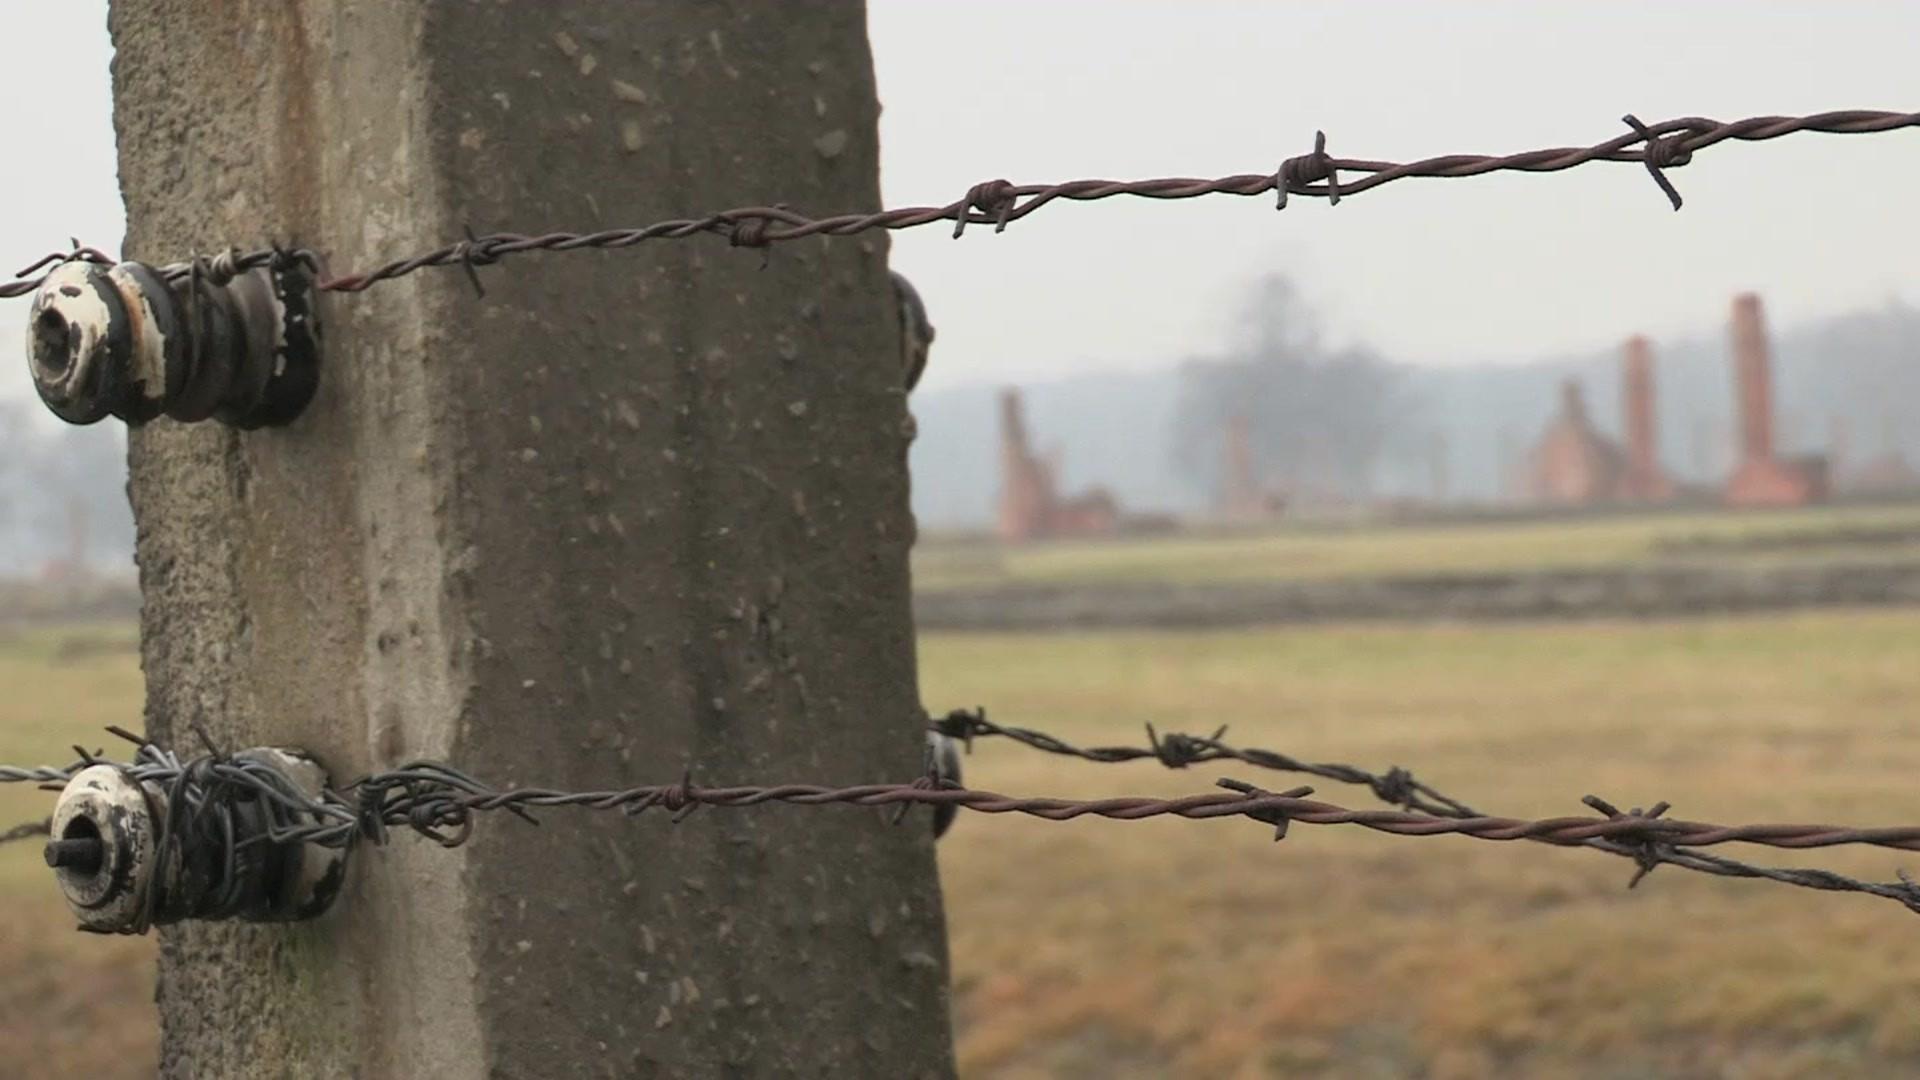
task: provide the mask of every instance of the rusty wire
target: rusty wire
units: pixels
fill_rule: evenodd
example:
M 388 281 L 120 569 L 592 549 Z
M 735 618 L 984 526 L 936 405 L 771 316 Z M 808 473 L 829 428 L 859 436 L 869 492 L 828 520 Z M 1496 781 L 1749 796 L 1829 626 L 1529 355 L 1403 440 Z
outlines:
M 1231 778 L 1218 781 L 1223 790 L 1169 798 L 1127 796 L 1099 799 L 1019 797 L 943 784 L 922 777 L 911 782 L 839 786 L 808 784 L 700 786 L 687 774 L 674 783 L 579 791 L 540 787 L 496 788 L 445 763 L 422 761 L 367 776 L 345 787 L 310 797 L 214 750 L 185 761 L 144 738 L 111 728 L 140 747 L 132 763 L 122 766 L 140 781 L 188 787 L 203 808 L 223 799 L 253 798 L 274 803 L 278 822 L 268 836 L 275 843 L 309 842 L 337 847 L 386 842 L 392 829 L 407 828 L 451 848 L 469 839 L 477 812 L 506 810 L 531 821 L 530 809 L 567 806 L 637 815 L 658 807 L 680 820 L 700 807 L 741 808 L 771 803 L 889 807 L 950 806 L 982 813 L 1017 813 L 1056 822 L 1089 816 L 1120 820 L 1167 816 L 1195 819 L 1246 817 L 1268 824 L 1282 837 L 1290 824 L 1353 825 L 1401 836 L 1461 835 L 1493 841 L 1530 840 L 1577 847 L 1598 840 L 1621 846 L 1640 858 L 1643 870 L 1684 857 L 1721 861 L 1679 849 L 1739 842 L 1794 849 L 1858 844 L 1920 851 L 1920 826 L 1861 828 L 1814 824 L 1722 825 L 1665 818 L 1665 806 L 1622 812 L 1591 796 L 1585 801 L 1600 814 L 1531 820 L 1483 815 L 1449 817 L 1395 810 L 1356 810 L 1308 798 L 1310 787 L 1277 794 Z M 1731 864 L 1730 876 L 1759 877 L 1807 887 L 1885 895 L 1920 911 L 1920 891 L 1904 878 L 1899 885 L 1871 885 L 1819 871 L 1774 870 Z M 101 758 L 87 754 L 66 768 L 0 768 L 0 781 L 58 783 Z
M 1632 859 L 1638 867 L 1630 887 L 1662 864 L 1727 877 L 1768 880 L 1800 887 L 1880 896 L 1920 912 L 1920 888 L 1902 872 L 1898 883 L 1869 882 L 1818 869 L 1761 867 L 1695 849 L 1738 841 L 1793 849 L 1860 844 L 1920 851 L 1920 827 L 1862 829 L 1825 825 L 1718 825 L 1665 818 L 1666 805 L 1623 811 L 1592 795 L 1582 800 L 1601 816 L 1532 820 L 1484 815 L 1416 781 L 1401 768 L 1379 775 L 1349 766 L 1307 763 L 1270 751 L 1232 748 L 1212 737 L 1149 734 L 1149 746 L 1079 748 L 1041 732 L 993 724 L 978 713 L 955 712 L 932 726 L 953 737 L 1003 736 L 1031 747 L 1100 763 L 1154 758 L 1174 768 L 1225 759 L 1364 785 L 1386 801 L 1426 796 L 1439 811 L 1359 811 L 1307 798 L 1313 789 L 1299 788 L 1276 794 L 1230 778 L 1218 782 L 1230 791 L 1163 799 L 1130 796 L 1088 800 L 1013 797 L 919 779 L 909 782 L 838 787 L 804 784 L 703 787 L 686 775 L 676 783 L 584 792 L 536 787 L 495 788 L 444 763 L 419 762 L 371 775 L 316 798 L 266 782 L 259 772 L 214 751 L 186 761 L 142 738 L 111 728 L 140 746 L 133 762 L 123 766 L 140 781 L 195 787 L 197 806 L 225 798 L 263 798 L 281 807 L 274 842 L 310 842 L 337 847 L 386 842 L 391 828 L 407 828 L 451 848 L 471 835 L 474 813 L 505 809 L 532 822 L 528 808 L 571 806 L 636 814 L 658 807 L 680 819 L 702 806 L 738 808 L 776 802 L 801 805 L 946 806 L 986 813 L 1018 813 L 1049 820 L 1095 816 L 1127 821 L 1169 815 L 1193 819 L 1245 816 L 1275 826 L 1281 836 L 1289 823 L 1352 824 L 1407 837 L 1456 834 L 1491 840 L 1527 839 L 1562 846 L 1587 846 Z M 67 767 L 0 767 L 0 782 L 32 782 L 54 788 L 101 757 L 83 752 L 82 759 Z M 0 833 L 0 843 L 47 833 L 42 820 Z
M 1399 765 L 1379 774 L 1350 765 L 1306 762 L 1272 750 L 1234 747 L 1223 741 L 1227 728 L 1223 725 L 1210 736 L 1159 733 L 1148 723 L 1146 745 L 1079 747 L 1043 731 L 997 724 L 988 719 L 984 709 L 956 710 L 928 721 L 930 729 L 971 746 L 976 737 L 1002 737 L 1033 749 L 1094 762 L 1115 763 L 1152 759 L 1174 770 L 1212 761 L 1231 760 L 1279 771 L 1297 772 L 1368 788 L 1381 801 L 1435 817 L 1469 819 L 1485 817 L 1480 811 L 1419 781 Z M 1580 845 L 1632 860 L 1637 868 L 1627 887 L 1634 888 L 1658 866 L 1667 865 L 1716 876 L 1770 881 L 1818 890 L 1866 894 L 1894 900 L 1920 913 L 1920 887 L 1901 870 L 1895 882 L 1870 882 L 1822 869 L 1761 866 L 1663 841 L 1591 837 Z M 1581 801 L 1609 819 L 1660 818 L 1669 807 L 1664 802 L 1646 811 L 1636 808 L 1624 811 L 1591 794 Z
M 1218 194 L 1276 197 L 1276 208 L 1285 209 L 1290 196 L 1325 198 L 1332 204 L 1402 178 L 1464 178 L 1496 172 L 1556 172 L 1599 161 L 1639 164 L 1646 169 L 1677 211 L 1683 203 L 1666 172 L 1690 163 L 1697 152 L 1727 141 L 1764 141 L 1795 133 L 1864 134 L 1920 126 L 1920 112 L 1845 110 L 1798 116 L 1762 116 L 1727 122 L 1689 116 L 1645 125 L 1630 114 L 1622 119 L 1630 130 L 1590 146 L 1549 148 L 1505 155 L 1451 154 L 1404 163 L 1331 156 L 1324 131 L 1316 134 L 1311 152 L 1285 159 L 1273 172 L 1239 174 L 1211 179 L 1172 177 L 1130 181 L 1094 179 L 1022 186 L 1000 178 L 975 184 L 953 203 L 812 218 L 781 205 L 743 207 L 694 218 L 666 220 L 639 227 L 582 232 L 472 234 L 427 252 L 392 260 L 363 271 L 323 277 L 316 287 L 322 291 L 355 292 L 427 267 L 460 266 L 479 289 L 476 269 L 522 252 L 625 248 L 653 239 L 678 239 L 707 234 L 726 237 L 733 246 L 756 248 L 816 236 L 846 236 L 874 230 L 901 230 L 951 220 L 955 239 L 970 225 L 992 225 L 997 232 L 1056 201 L 1093 201 L 1122 196 L 1174 201 Z M 74 243 L 74 251 L 50 255 L 21 271 L 16 282 L 0 283 L 0 299 L 33 293 L 43 279 L 31 276 L 48 265 L 76 258 L 105 260 L 105 256 Z M 292 254 L 318 267 L 320 258 L 311 251 L 270 248 L 244 253 L 230 250 L 222 256 L 234 270 L 253 269 Z M 163 268 L 171 280 L 183 277 L 191 263 L 175 263 Z
M 42 819 L 37 821 L 26 822 L 0 833 L 0 845 L 39 836 L 51 835 L 51 819 Z
M 1415 779 L 1409 771 L 1397 766 L 1378 774 L 1350 765 L 1306 762 L 1272 750 L 1234 748 L 1223 741 L 1227 728 L 1223 725 L 1209 737 L 1173 733 L 1160 735 L 1150 723 L 1146 725 L 1147 745 L 1080 748 L 1039 730 L 998 725 L 988 718 L 983 708 L 968 710 L 955 710 L 928 723 L 933 730 L 971 745 L 978 737 L 1003 737 L 1038 750 L 1100 763 L 1119 763 L 1152 758 L 1173 769 L 1222 760 L 1231 760 L 1279 771 L 1297 772 L 1339 782 L 1367 787 L 1383 802 L 1432 816 L 1463 818 L 1480 816 L 1476 810 Z

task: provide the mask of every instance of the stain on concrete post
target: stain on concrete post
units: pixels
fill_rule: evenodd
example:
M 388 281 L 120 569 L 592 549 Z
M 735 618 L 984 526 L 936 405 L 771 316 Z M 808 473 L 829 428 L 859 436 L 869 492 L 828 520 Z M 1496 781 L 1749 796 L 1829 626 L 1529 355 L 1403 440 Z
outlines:
M 711 237 L 604 252 L 529 256 L 487 272 L 484 302 L 458 272 L 426 272 L 323 303 L 328 359 L 312 407 L 286 428 L 252 433 L 159 419 L 130 434 L 151 732 L 176 741 L 198 720 L 226 745 L 300 745 L 340 778 L 419 757 L 447 758 L 490 781 L 585 788 L 674 779 L 690 764 L 702 783 L 790 779 L 849 784 L 914 777 L 923 762 L 907 584 L 906 420 L 883 235 L 782 245 L 768 259 Z M 503 817 L 452 852 L 419 840 L 359 853 L 330 913 L 300 926 L 182 925 L 161 932 L 162 1074 L 173 1077 L 949 1075 L 945 945 L 930 831 L 857 810 L 771 810 L 664 821 L 549 812 L 538 830 Z M 728 5 L 577 0 L 553 3 L 115 0 L 115 111 L 132 257 L 153 261 L 273 240 L 313 247 L 344 271 L 482 230 L 602 229 L 756 203 L 854 210 L 878 208 L 876 106 L 862 4 Z

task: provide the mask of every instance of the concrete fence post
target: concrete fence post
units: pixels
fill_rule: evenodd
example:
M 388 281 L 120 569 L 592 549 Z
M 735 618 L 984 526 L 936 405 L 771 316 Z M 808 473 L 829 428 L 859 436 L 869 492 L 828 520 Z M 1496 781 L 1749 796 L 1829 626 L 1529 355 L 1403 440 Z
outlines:
M 195 720 L 232 745 L 279 742 L 311 749 L 341 778 L 420 757 L 444 758 L 492 782 L 594 788 L 673 780 L 863 782 L 912 778 L 922 768 L 907 571 L 906 415 L 882 235 L 738 251 L 716 236 L 648 243 L 623 252 L 531 255 L 483 271 L 484 301 L 457 270 L 432 270 L 324 303 L 325 373 L 314 407 L 290 428 L 251 433 L 157 421 L 131 436 L 150 731 L 179 742 Z M 666 820 L 551 810 L 538 828 L 490 815 L 467 846 L 446 851 L 412 836 L 355 853 L 349 890 L 322 921 L 291 926 L 189 925 L 163 931 L 159 994 L 166 1076 L 936 1076 L 951 1073 L 944 934 L 926 811 L 896 828 L 876 809 L 775 807 Z M 278 240 L 316 247 L 338 273 L 481 231 L 587 230 L 782 201 L 816 212 L 877 207 L 877 107 L 861 2 L 717 4 L 683 0 L 114 0 L 115 100 L 130 257 L 161 260 Z

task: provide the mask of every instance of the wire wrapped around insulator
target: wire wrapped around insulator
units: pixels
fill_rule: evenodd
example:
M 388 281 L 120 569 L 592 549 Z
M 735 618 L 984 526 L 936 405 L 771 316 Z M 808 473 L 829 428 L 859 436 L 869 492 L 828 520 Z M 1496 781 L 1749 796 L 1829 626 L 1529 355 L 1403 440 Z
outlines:
M 29 369 L 40 398 L 56 416 L 72 424 L 93 424 L 111 415 L 136 425 L 164 416 L 186 423 L 214 419 L 240 429 L 290 424 L 311 401 L 319 385 L 320 335 L 308 261 L 290 255 L 244 270 L 231 257 L 194 261 L 180 278 L 135 261 L 108 266 L 91 259 L 70 258 L 49 272 L 35 296 L 29 319 Z

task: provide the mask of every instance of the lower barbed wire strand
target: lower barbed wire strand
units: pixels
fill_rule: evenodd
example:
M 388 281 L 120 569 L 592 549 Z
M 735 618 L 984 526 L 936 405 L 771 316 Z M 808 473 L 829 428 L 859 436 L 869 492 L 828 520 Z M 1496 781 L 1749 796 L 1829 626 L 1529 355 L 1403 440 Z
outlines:
M 1200 820 L 1243 816 L 1273 826 L 1279 839 L 1290 825 L 1353 825 L 1401 836 L 1461 835 L 1491 841 L 1531 840 L 1566 847 L 1592 846 L 1636 860 L 1644 874 L 1662 864 L 1725 876 L 1763 879 L 1820 890 L 1858 892 L 1892 899 L 1920 912 L 1920 892 L 1904 876 L 1897 885 L 1862 882 L 1826 871 L 1754 867 L 1692 848 L 1738 842 L 1793 848 L 1863 845 L 1920 851 L 1920 827 L 1853 828 L 1814 824 L 1721 825 L 1660 817 L 1666 807 L 1623 813 L 1590 796 L 1587 801 L 1605 816 L 1574 816 L 1533 820 L 1482 815 L 1444 816 L 1399 810 L 1356 810 L 1308 798 L 1311 788 L 1276 794 L 1233 779 L 1218 782 L 1224 790 L 1167 798 L 1128 796 L 1093 799 L 1010 796 L 983 790 L 909 783 L 832 786 L 809 784 L 699 786 L 688 776 L 675 783 L 580 791 L 531 786 L 497 789 L 450 766 L 425 761 L 367 776 L 340 790 L 309 796 L 272 773 L 211 753 L 186 761 L 150 742 L 130 735 L 140 743 L 134 762 L 119 766 L 141 780 L 173 788 L 174 804 L 191 808 L 164 828 L 170 842 L 208 842 L 232 833 L 224 814 L 240 798 L 266 803 L 273 820 L 269 838 L 275 842 L 308 842 L 337 847 L 384 842 L 391 828 L 409 828 L 450 847 L 467 840 L 475 813 L 504 810 L 526 817 L 529 809 L 568 807 L 639 814 L 658 807 L 680 819 L 697 807 L 740 808 L 763 805 L 951 806 L 989 814 L 1015 813 L 1059 822 L 1088 816 L 1127 821 L 1166 816 Z M 60 781 L 100 759 L 89 757 L 66 769 L 0 767 L 0 781 Z M 217 907 L 224 898 L 210 895 L 206 902 Z
M 184 763 L 148 744 L 143 760 L 126 767 L 138 779 L 172 784 L 184 774 L 200 773 L 222 779 L 228 788 L 327 819 L 292 831 L 291 836 L 324 836 L 375 813 L 391 825 L 402 825 L 423 807 L 451 813 L 545 807 L 622 808 L 642 804 L 742 807 L 766 804 L 950 805 L 985 813 L 1016 813 L 1058 821 L 1090 816 L 1124 820 L 1171 816 L 1201 819 L 1275 813 L 1302 824 L 1348 824 L 1402 836 L 1460 835 L 1495 841 L 1531 839 L 1572 847 L 1596 838 L 1705 846 L 1741 842 L 1793 849 L 1854 845 L 1920 851 L 1920 826 L 1858 828 L 1823 824 L 1757 824 L 1732 826 L 1667 818 L 1567 816 L 1533 820 L 1493 816 L 1449 817 L 1395 810 L 1358 810 L 1302 797 L 1273 794 L 1237 781 L 1220 781 L 1236 790 L 1164 798 L 1127 796 L 1093 799 L 1012 796 L 969 788 L 931 788 L 902 783 L 832 786 L 812 784 L 745 785 L 705 787 L 686 782 L 584 792 L 542 787 L 489 788 L 469 778 L 456 784 L 441 774 L 415 770 L 396 774 L 373 773 L 345 789 L 363 794 L 359 807 L 336 793 L 317 799 L 261 779 L 260 773 L 203 757 Z M 66 769 L 10 769 L 7 774 L 24 779 L 62 778 Z
M 929 730 L 966 742 L 979 737 L 1001 737 L 1036 750 L 1107 764 L 1157 759 L 1170 768 L 1184 768 L 1194 763 L 1229 759 L 1279 771 L 1297 772 L 1368 788 L 1381 800 L 1437 817 L 1467 819 L 1485 816 L 1465 803 L 1413 778 L 1411 773 L 1397 765 L 1383 774 L 1344 764 L 1306 762 L 1272 750 L 1234 747 L 1224 742 L 1225 725 L 1208 737 L 1158 732 L 1148 723 L 1146 745 L 1079 747 L 1049 733 L 1034 729 L 1002 725 L 989 720 L 983 708 L 955 710 L 928 721 Z M 1825 891 L 1856 892 L 1894 900 L 1920 913 L 1920 889 L 1902 872 L 1897 882 L 1871 882 L 1820 869 L 1766 867 L 1673 844 L 1624 843 L 1595 836 L 1579 845 L 1636 861 L 1642 868 L 1628 885 L 1634 887 L 1655 867 L 1663 864 L 1714 876 L 1768 881 Z

